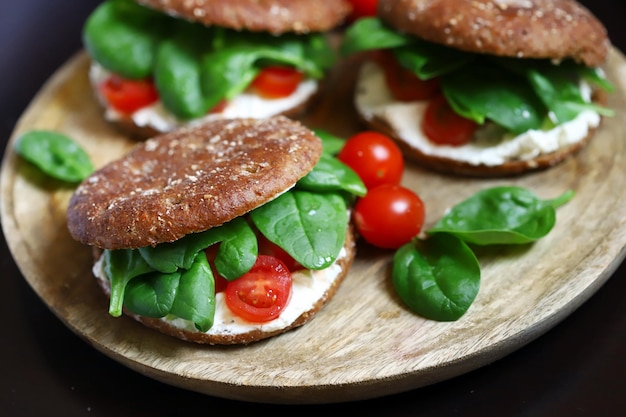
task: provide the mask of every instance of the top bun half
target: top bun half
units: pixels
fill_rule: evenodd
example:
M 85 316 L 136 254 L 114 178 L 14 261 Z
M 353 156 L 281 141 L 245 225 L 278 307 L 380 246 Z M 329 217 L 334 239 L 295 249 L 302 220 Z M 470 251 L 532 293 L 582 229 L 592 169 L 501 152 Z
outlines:
M 239 30 L 245 30 L 257 32 L 269 32 L 274 34 L 319 32 L 329 30 L 343 23 L 351 11 L 349 2 L 342 0 L 225 0 L 135 0 L 140 4 L 150 7 L 176 17 L 210 26 L 214 25 Z
M 139 144 L 126 155 L 102 167 L 81 183 L 71 197 L 67 212 L 68 228 L 73 238 L 82 243 L 105 249 L 133 249 L 177 240 L 190 233 L 200 232 L 219 226 L 260 206 L 286 191 L 315 166 L 322 153 L 321 140 L 311 131 L 298 122 L 280 116 L 269 119 L 223 119 L 179 129 L 153 138 Z
M 521 58 L 545 58 L 559 61 L 570 58 L 591 67 L 601 66 L 605 61 L 610 45 L 605 26 L 587 9 L 574 0 L 378 0 L 378 16 L 388 25 L 402 32 L 414 35 L 427 41 L 470 52 Z

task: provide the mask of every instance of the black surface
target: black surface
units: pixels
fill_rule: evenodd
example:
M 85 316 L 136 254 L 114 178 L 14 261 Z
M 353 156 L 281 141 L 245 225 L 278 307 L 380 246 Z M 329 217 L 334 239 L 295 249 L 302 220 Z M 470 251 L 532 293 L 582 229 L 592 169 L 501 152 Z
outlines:
M 388 397 L 338 405 L 306 406 L 307 412 L 369 416 L 390 415 L 455 416 L 621 416 L 626 414 L 626 280 L 626 264 L 623 264 L 599 291 L 568 318 L 540 338 L 501 360 L 475 371 L 435 385 Z M 217 414 L 239 415 L 245 412 L 284 413 L 303 410 L 303 406 L 279 406 L 230 401 L 178 389 L 150 379 L 130 370 L 101 354 L 65 327 L 48 309 L 26 283 L 11 257 L 3 237 L 0 247 L 2 286 L 0 309 L 2 339 L 0 343 L 0 416 L 195 416 Z M 93 0 L 24 0 L 13 2 L 3 0 L 0 4 L 0 136 L 4 147 L 18 118 L 34 95 L 49 76 L 81 47 L 80 32 L 85 16 L 100 2 Z M 598 2 L 584 1 L 607 26 L 612 40 L 621 51 L 626 50 L 626 33 L 623 29 L 626 5 L 620 0 Z

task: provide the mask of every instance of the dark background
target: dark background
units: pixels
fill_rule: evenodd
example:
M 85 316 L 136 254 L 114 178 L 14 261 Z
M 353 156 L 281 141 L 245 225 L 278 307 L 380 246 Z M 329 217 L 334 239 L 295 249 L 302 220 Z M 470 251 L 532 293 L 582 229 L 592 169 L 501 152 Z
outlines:
M 565 320 L 540 338 L 493 364 L 444 382 L 412 391 L 382 398 L 338 405 L 305 406 L 309 412 L 337 414 L 349 410 L 350 415 L 373 416 L 385 415 L 456 416 L 621 416 L 626 414 L 626 283 L 625 263 L 592 298 Z M 230 401 L 182 390 L 150 379 L 130 370 L 101 354 L 71 332 L 51 313 L 26 283 L 11 257 L 3 236 L 0 248 L 2 291 L 0 295 L 1 338 L 0 345 L 0 416 L 195 416 L 215 414 L 269 413 L 298 412 L 303 406 L 280 406 Z M 100 2 L 95 0 L 21 0 L 17 2 L 1 1 L 0 6 L 0 135 L 3 149 L 20 115 L 46 79 L 81 47 L 80 34 L 85 17 Z M 583 2 L 605 23 L 615 47 L 626 51 L 626 33 L 623 29 L 626 5 L 622 0 Z

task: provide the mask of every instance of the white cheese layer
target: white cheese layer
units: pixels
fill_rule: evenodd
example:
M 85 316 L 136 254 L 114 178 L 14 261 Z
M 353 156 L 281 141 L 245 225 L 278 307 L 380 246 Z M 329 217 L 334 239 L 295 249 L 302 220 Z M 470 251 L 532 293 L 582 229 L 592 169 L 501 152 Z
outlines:
M 382 69 L 372 61 L 364 62 L 358 76 L 355 97 L 355 106 L 365 119 L 380 118 L 386 120 L 399 136 L 405 140 L 409 145 L 427 155 L 452 159 L 476 165 L 496 166 L 510 160 L 529 160 L 561 149 L 584 139 L 591 129 L 599 125 L 601 118 L 597 112 L 587 110 L 581 113 L 574 119 L 549 130 L 531 130 L 520 135 L 504 134 L 497 126 L 487 125 L 477 131 L 474 139 L 465 145 L 455 147 L 451 146 L 434 144 L 421 132 L 420 123 L 428 102 L 396 102 L 387 87 Z M 583 84 L 583 91 L 588 100 L 592 92 L 587 84 Z
M 211 335 L 235 335 L 247 333 L 254 330 L 260 330 L 266 332 L 270 332 L 283 329 L 289 326 L 304 313 L 310 311 L 319 300 L 331 287 L 341 273 L 341 268 L 336 261 L 328 268 L 321 270 L 300 270 L 292 273 L 293 284 L 291 297 L 287 305 L 276 319 L 263 323 L 252 323 L 233 314 L 226 305 L 223 291 L 216 294 L 216 306 L 213 326 L 205 333 Z M 165 316 L 162 320 L 177 328 L 193 332 L 199 332 L 191 321 L 171 316 Z M 103 269 L 103 256 L 93 265 L 93 274 L 97 279 L 109 282 Z M 342 249 L 338 257 L 337 262 L 347 255 L 346 249 Z
M 130 116 L 136 125 L 142 127 L 149 127 L 161 132 L 167 132 L 180 125 L 198 123 L 205 120 L 219 118 L 266 118 L 280 114 L 298 106 L 310 99 L 318 91 L 319 83 L 313 79 L 304 79 L 294 93 L 287 97 L 274 99 L 266 99 L 252 93 L 245 92 L 232 99 L 221 113 L 208 114 L 204 117 L 190 121 L 183 121 L 178 119 L 164 108 L 163 104 L 159 100 L 150 106 L 141 109 L 135 112 Z M 92 63 L 89 72 L 90 81 L 94 87 L 108 78 L 112 74 L 97 63 Z M 105 114 L 106 119 L 113 122 L 128 117 L 112 108 L 100 97 L 100 101 L 106 107 Z

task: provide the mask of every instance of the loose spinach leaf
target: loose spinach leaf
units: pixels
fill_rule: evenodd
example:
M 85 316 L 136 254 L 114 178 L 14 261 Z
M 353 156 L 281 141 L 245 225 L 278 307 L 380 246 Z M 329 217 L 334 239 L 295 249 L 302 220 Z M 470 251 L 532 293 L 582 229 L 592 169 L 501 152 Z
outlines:
M 156 48 L 165 31 L 169 19 L 165 15 L 140 6 L 133 2 L 125 0 L 108 0 L 99 5 L 87 19 L 83 31 L 83 42 L 91 57 L 107 69 L 126 78 L 135 79 L 148 77 L 152 72 Z
M 556 220 L 555 209 L 570 200 L 574 195 L 574 191 L 568 191 L 557 198 L 552 200 L 542 200 L 526 188 L 511 186 L 501 186 L 481 190 L 469 198 L 456 205 L 431 228 L 426 232 L 431 235 L 442 233 L 453 234 L 467 243 L 479 245 L 508 244 L 521 244 L 533 242 L 547 235 L 554 225 Z
M 103 254 L 103 266 L 104 272 L 110 281 L 111 291 L 110 297 L 109 312 L 113 317 L 118 317 L 122 314 L 122 310 L 127 284 L 135 277 L 154 271 L 145 261 L 138 251 L 129 249 L 123 250 L 105 250 Z
M 125 293 L 124 300 L 124 306 L 130 311 L 138 315 L 148 317 L 163 317 L 170 313 L 178 289 L 181 276 L 181 271 L 165 274 L 156 271 L 139 276 L 128 282 Z
M 473 302 L 479 290 L 481 276 L 479 263 L 471 249 L 462 241 L 453 235 L 443 233 L 434 235 L 425 240 L 408 243 L 396 251 L 393 258 L 392 279 L 395 290 L 402 300 L 411 310 L 425 318 L 440 321 L 453 321 L 459 319 L 469 308 Z
M 254 232 L 243 218 L 237 218 L 221 226 L 202 232 L 189 234 L 178 240 L 170 243 L 163 243 L 153 247 L 149 246 L 138 249 L 139 253 L 151 267 L 164 273 L 174 272 L 180 268 L 189 269 L 196 257 L 197 253 L 214 244 L 221 242 L 215 262 L 217 270 L 227 279 L 234 279 L 246 273 L 254 264 L 258 251 L 258 245 Z
M 18 154 L 36 166 L 49 176 L 64 181 L 74 183 L 79 182 L 92 173 L 94 169 L 88 154 L 75 142 L 67 136 L 53 131 L 41 130 L 32 130 L 21 135 L 15 143 L 14 148 Z
M 180 318 L 192 321 L 198 330 L 205 332 L 209 330 L 213 324 L 215 312 L 215 284 L 213 275 L 205 254 L 202 250 L 196 257 L 192 266 L 189 270 L 183 272 L 180 278 L 179 284 L 171 310 L 171 314 Z
M 343 245 L 348 224 L 348 213 L 345 201 L 339 193 L 326 193 L 322 194 L 301 190 L 291 190 L 268 203 L 254 210 L 250 214 L 255 225 L 264 236 L 285 250 L 297 261 L 307 269 L 322 269 L 331 265 L 337 258 Z
M 324 153 L 316 165 L 306 176 L 299 180 L 296 186 L 301 189 L 320 192 L 335 191 L 347 191 L 352 194 L 359 196 L 364 196 L 368 190 L 356 172 L 336 158 Z

